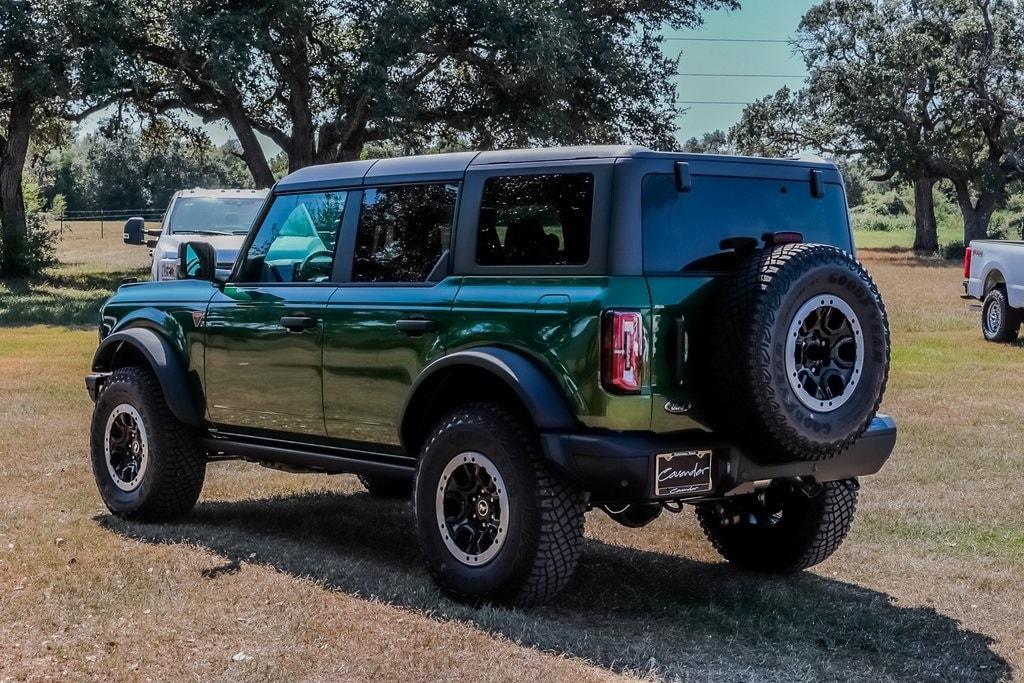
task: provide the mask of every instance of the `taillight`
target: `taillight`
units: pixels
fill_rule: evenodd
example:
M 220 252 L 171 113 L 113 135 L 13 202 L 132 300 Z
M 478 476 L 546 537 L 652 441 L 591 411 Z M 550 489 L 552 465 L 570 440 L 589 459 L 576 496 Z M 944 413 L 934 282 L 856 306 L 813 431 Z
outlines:
M 602 378 L 605 388 L 616 393 L 639 393 L 642 384 L 645 341 L 642 315 L 638 312 L 609 311 L 605 314 L 603 322 L 603 349 Z
M 965 279 L 969 279 L 971 270 L 972 256 L 973 252 L 972 248 L 969 247 L 965 249 L 964 262 L 964 272 L 963 276 Z

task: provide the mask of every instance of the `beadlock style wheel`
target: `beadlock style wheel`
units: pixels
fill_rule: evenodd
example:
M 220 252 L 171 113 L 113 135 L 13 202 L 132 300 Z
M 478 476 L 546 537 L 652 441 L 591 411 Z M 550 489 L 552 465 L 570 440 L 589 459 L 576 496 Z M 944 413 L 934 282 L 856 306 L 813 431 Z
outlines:
M 135 490 L 143 480 L 149 465 L 149 440 L 142 417 L 135 407 L 126 403 L 121 403 L 112 410 L 107 420 L 104 435 L 104 451 L 107 469 L 112 481 L 120 490 L 128 492 Z
M 799 308 L 790 325 L 786 346 L 786 369 L 790 386 L 801 403 L 810 409 L 819 412 L 831 412 L 844 405 L 852 395 L 863 370 L 864 348 L 860 321 L 850 305 L 840 297 L 830 294 L 811 297 Z
M 438 526 L 446 547 L 455 559 L 468 566 L 479 566 L 487 563 L 501 550 L 506 536 L 510 511 L 506 485 L 493 462 L 480 452 L 466 452 L 458 455 L 449 462 L 442 472 L 435 497 L 435 509 Z

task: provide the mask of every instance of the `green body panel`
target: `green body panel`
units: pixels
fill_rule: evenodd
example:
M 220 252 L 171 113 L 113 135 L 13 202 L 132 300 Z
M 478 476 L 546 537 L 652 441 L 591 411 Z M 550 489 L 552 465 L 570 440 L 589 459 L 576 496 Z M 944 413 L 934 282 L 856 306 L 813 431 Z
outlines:
M 560 277 L 532 276 L 504 277 L 466 276 L 456 299 L 448 332 L 448 351 L 452 352 L 475 346 L 494 345 L 514 349 L 534 359 L 560 386 L 572 410 L 584 425 L 620 430 L 649 429 L 651 416 L 651 395 L 647 386 L 638 395 L 616 396 L 604 391 L 601 382 L 601 312 L 610 308 L 643 311 L 649 324 L 650 299 L 645 279 L 641 277 L 566 276 Z
M 692 361 L 694 349 L 705 339 L 703 335 L 711 323 L 713 313 L 714 279 L 709 276 L 682 276 L 648 277 L 653 307 L 653 331 L 650 338 L 650 374 L 653 408 L 651 429 L 656 432 L 668 432 L 703 428 L 701 417 L 706 414 L 707 407 L 701 399 L 705 393 L 699 385 L 701 368 L 695 367 Z M 686 411 L 681 413 L 669 412 L 665 406 L 670 403 Z
M 200 379 L 205 377 L 204 352 L 205 336 L 201 327 L 196 325 L 194 313 L 205 313 L 207 303 L 217 290 L 210 282 L 184 281 L 141 283 L 124 285 L 109 299 L 101 310 L 101 333 L 104 337 L 112 333 L 138 326 L 144 327 L 160 332 L 184 361 L 186 369 L 196 372 Z
M 655 277 L 452 276 L 431 285 L 391 286 L 339 285 L 226 285 L 222 291 L 208 283 L 185 281 L 123 286 L 104 308 L 104 328 L 108 333 L 138 324 L 161 331 L 203 381 L 209 420 L 216 425 L 331 437 L 398 447 L 401 413 L 411 387 L 424 367 L 447 353 L 490 344 L 515 350 L 536 361 L 560 387 L 572 411 L 584 426 L 617 430 L 678 431 L 702 427 L 700 394 L 687 367 L 681 379 L 674 363 L 680 348 L 676 320 L 682 316 L 689 332 L 706 325 L 713 278 L 696 276 Z M 645 385 L 639 394 L 623 396 L 608 392 L 601 384 L 601 313 L 607 309 L 640 310 L 645 316 L 649 343 Z M 300 312 L 323 319 L 315 329 L 296 333 L 281 327 L 281 316 Z M 438 330 L 411 337 L 394 327 L 397 320 L 420 317 L 436 321 Z M 663 408 L 670 401 L 693 407 L 683 415 L 673 414 Z M 204 325 L 197 327 L 193 313 L 205 313 Z
M 323 389 L 327 435 L 337 438 L 398 446 L 401 411 L 413 383 L 425 365 L 444 354 L 446 330 L 452 306 L 461 278 L 451 277 L 440 282 L 424 285 L 391 285 L 381 286 L 343 285 L 338 287 L 324 310 Z M 437 323 L 437 331 L 411 336 L 395 327 L 398 320 L 424 318 Z
M 302 313 L 320 318 L 335 288 L 333 285 L 229 285 L 211 299 L 206 318 L 206 379 L 205 386 L 209 415 L 214 424 L 324 436 L 322 378 L 322 355 L 323 325 L 305 331 L 291 332 L 281 325 L 282 316 Z

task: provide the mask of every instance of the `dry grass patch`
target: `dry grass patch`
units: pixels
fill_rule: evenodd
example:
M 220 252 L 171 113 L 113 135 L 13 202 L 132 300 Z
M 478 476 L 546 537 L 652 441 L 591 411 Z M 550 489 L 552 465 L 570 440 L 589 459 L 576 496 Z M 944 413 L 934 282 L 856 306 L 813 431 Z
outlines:
M 598 679 L 617 677 L 734 680 L 1001 680 L 1024 668 L 1024 627 L 1019 606 L 1024 587 L 1020 374 L 1024 348 L 987 345 L 958 299 L 959 269 L 890 253 L 863 253 L 888 302 L 896 351 L 885 409 L 897 416 L 902 432 L 895 456 L 880 475 L 865 480 L 858 519 L 849 540 L 831 560 L 802 576 L 774 579 L 737 571 L 719 562 L 690 514 L 667 515 L 639 532 L 618 527 L 601 513 L 589 513 L 580 571 L 566 592 L 550 606 L 528 612 L 457 605 L 440 596 L 420 564 L 408 504 L 370 500 L 353 478 L 288 475 L 241 463 L 212 464 L 201 504 L 185 523 L 159 526 L 121 522 L 105 513 L 92 482 L 86 447 L 90 404 L 80 381 L 95 346 L 95 330 L 50 326 L 0 327 L 0 611 L 0 678 L 327 680 L 472 678 L 509 680 Z

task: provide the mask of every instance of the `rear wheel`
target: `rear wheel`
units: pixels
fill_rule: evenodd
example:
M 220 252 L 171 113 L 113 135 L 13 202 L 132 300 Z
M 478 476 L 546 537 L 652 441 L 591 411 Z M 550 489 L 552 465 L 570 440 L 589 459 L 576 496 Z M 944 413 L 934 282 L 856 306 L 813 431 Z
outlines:
M 199 497 L 205 477 L 206 460 L 194 429 L 178 421 L 166 405 L 160 385 L 149 370 L 137 367 L 115 369 L 105 384 L 95 404 L 91 429 L 91 455 L 94 474 L 102 499 L 110 511 L 121 518 L 148 521 L 164 521 L 183 517 L 193 508 Z
M 823 483 L 818 490 L 810 493 L 796 487 L 784 486 L 774 487 L 761 493 L 736 500 L 697 507 L 698 519 L 706 535 L 720 554 L 728 561 L 749 570 L 772 573 L 791 573 L 805 569 L 824 561 L 836 551 L 848 533 L 854 516 L 859 488 L 856 480 Z
M 551 470 L 541 454 L 537 434 L 524 419 L 504 406 L 479 402 L 455 409 L 438 423 L 426 441 L 417 470 L 414 503 L 419 544 L 430 573 L 444 591 L 455 598 L 472 601 L 487 600 L 525 606 L 546 601 L 564 587 L 575 570 L 583 527 L 585 495 Z
M 1008 343 L 1016 341 L 1021 323 L 1021 315 L 1019 311 L 1009 306 L 1006 291 L 1001 287 L 993 287 L 985 297 L 982 309 L 982 330 L 986 340 L 1001 343 Z

